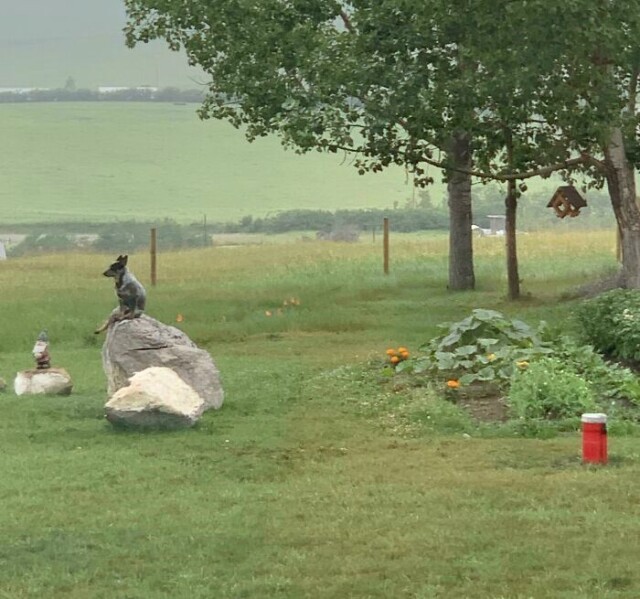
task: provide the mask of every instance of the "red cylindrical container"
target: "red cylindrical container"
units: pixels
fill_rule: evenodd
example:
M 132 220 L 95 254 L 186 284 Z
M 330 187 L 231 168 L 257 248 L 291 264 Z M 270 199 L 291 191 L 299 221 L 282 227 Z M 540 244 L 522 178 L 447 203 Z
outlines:
M 607 464 L 607 418 L 606 414 L 598 413 L 587 413 L 582 415 L 581 419 L 582 425 L 582 457 L 583 463 Z

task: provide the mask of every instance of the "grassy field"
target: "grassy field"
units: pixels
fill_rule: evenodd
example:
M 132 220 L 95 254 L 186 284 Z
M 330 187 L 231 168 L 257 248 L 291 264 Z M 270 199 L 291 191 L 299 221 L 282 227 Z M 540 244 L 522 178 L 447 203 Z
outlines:
M 367 364 L 391 345 L 416 346 L 434 334 L 438 323 L 463 317 L 474 307 L 493 307 L 535 323 L 542 317 L 556 327 L 571 332 L 574 302 L 560 300 L 564 291 L 614 267 L 612 234 L 530 235 L 521 237 L 523 287 L 529 296 L 515 304 L 506 303 L 501 240 L 478 239 L 478 292 L 451 294 L 446 291 L 446 239 L 393 239 L 391 275 L 384 277 L 378 246 L 311 243 L 216 249 L 160 255 L 158 286 L 149 290 L 148 313 L 170 324 L 182 313 L 182 329 L 211 352 L 222 373 L 227 399 L 220 412 L 206 414 L 195 429 L 173 433 L 114 432 L 103 418 L 105 383 L 100 361 L 100 347 L 91 331 L 113 305 L 112 288 L 99 274 L 111 256 L 76 255 L 22 259 L 0 263 L 0 374 L 10 382 L 15 370 L 31 367 L 30 349 L 41 326 L 49 327 L 54 363 L 68 368 L 77 386 L 71 398 L 0 396 L 3 407 L 0 440 L 0 530 L 0 598 L 344 598 L 348 597 L 633 598 L 638 596 L 640 456 L 636 436 L 611 435 L 611 467 L 598 469 L 580 466 L 578 432 L 562 434 L 547 440 L 517 437 L 511 427 L 475 424 L 460 409 L 426 393 L 419 397 L 381 383 Z M 147 285 L 147 256 L 132 256 L 132 268 Z M 296 296 L 299 306 L 278 314 L 284 300 Z
M 0 177 L 0 224 L 78 220 L 93 221 L 174 219 L 180 222 L 200 222 L 205 213 L 210 221 L 231 221 L 246 215 L 261 217 L 280 210 L 302 208 L 334 210 L 340 208 L 391 208 L 396 202 L 401 206 L 412 197 L 413 188 L 403 169 L 396 167 L 379 174 L 359 176 L 346 156 L 313 153 L 301 156 L 283 149 L 277 138 L 263 138 L 250 145 L 241 133 L 226 123 L 216 121 L 200 122 L 195 113 L 197 106 L 147 103 L 51 103 L 47 104 L 0 104 L 0 127 L 3 133 L 2 170 Z M 538 204 L 543 206 L 556 182 L 548 181 L 531 183 L 532 192 L 546 190 Z M 442 202 L 445 190 L 438 173 L 434 173 L 437 183 L 429 189 L 433 202 Z
M 250 145 L 242 133 L 225 123 L 216 121 L 203 123 L 195 116 L 197 105 L 104 103 L 29 104 L 0 104 L 0 125 L 4 139 L 2 184 L 0 188 L 0 223 L 75 220 L 105 221 L 134 219 L 143 220 L 170 218 L 183 222 L 199 221 L 205 213 L 211 221 L 236 220 L 245 215 L 263 216 L 274 211 L 296 208 L 342 208 L 391 207 L 395 201 L 402 203 L 413 193 L 403 170 L 396 168 L 375 176 L 361 177 L 344 157 L 314 153 L 302 156 L 284 150 L 276 138 L 261 139 Z

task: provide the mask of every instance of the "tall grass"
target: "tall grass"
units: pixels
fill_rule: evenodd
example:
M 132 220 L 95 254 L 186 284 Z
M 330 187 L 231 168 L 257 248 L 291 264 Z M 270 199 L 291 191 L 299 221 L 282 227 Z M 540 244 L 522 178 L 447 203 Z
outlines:
M 100 598 L 373 597 L 532 597 L 601 598 L 638 597 L 637 502 L 640 457 L 634 437 L 611 437 L 612 466 L 604 469 L 583 468 L 579 462 L 579 438 L 574 434 L 549 440 L 467 438 L 443 422 L 430 429 L 430 435 L 414 437 L 391 425 L 393 409 L 385 410 L 387 423 L 371 417 L 367 403 L 395 405 L 403 390 L 383 386 L 361 366 L 391 344 L 417 345 L 435 332 L 438 322 L 459 319 L 474 307 L 495 307 L 533 322 L 541 317 L 570 330 L 573 302 L 559 301 L 562 291 L 614 267 L 611 235 L 551 236 L 533 235 L 521 237 L 523 287 L 531 296 L 515 304 L 506 303 L 501 240 L 477 240 L 479 292 L 452 294 L 446 291 L 445 240 L 393 241 L 391 274 L 385 278 L 378 246 L 311 243 L 195 251 L 160 255 L 158 287 L 149 288 L 149 313 L 171 324 L 182 313 L 180 327 L 210 351 L 221 370 L 227 398 L 221 411 L 206 414 L 195 429 L 169 434 L 114 432 L 102 418 L 105 395 L 99 344 L 90 331 L 115 303 L 110 282 L 98 275 L 111 256 L 70 255 L 0 262 L 0 374 L 9 380 L 16 369 L 31 366 L 29 351 L 40 327 L 49 327 L 54 362 L 69 368 L 77 385 L 70 398 L 0 396 L 4 414 L 0 424 L 0 531 L 0 597 Z M 147 256 L 135 255 L 130 260 L 135 273 L 147 284 Z M 282 305 L 292 295 L 301 301 L 294 309 Z

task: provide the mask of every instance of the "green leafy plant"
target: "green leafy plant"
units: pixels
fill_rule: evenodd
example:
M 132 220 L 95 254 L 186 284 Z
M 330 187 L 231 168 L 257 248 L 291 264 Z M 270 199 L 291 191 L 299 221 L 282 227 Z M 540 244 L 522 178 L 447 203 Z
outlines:
M 483 309 L 475 309 L 470 316 L 456 323 L 444 325 L 446 332 L 419 348 L 425 354 L 397 365 L 397 371 L 408 370 L 418 373 L 430 372 L 458 380 L 460 384 L 465 385 L 476 381 L 506 383 L 511 379 L 515 369 L 526 366 L 528 362 L 542 355 L 551 354 L 553 350 L 549 343 L 543 340 L 544 322 L 536 331 L 521 320 L 511 319 L 496 311 Z
M 604 405 L 608 402 L 620 400 L 640 406 L 640 380 L 630 369 L 614 362 L 607 361 L 590 345 L 581 345 L 567 337 L 560 337 L 553 342 L 554 351 L 553 356 L 564 363 L 566 367 L 584 379 L 589 383 L 600 403 Z
M 581 304 L 578 309 L 577 316 L 584 339 L 597 350 L 609 356 L 625 360 L 640 361 L 640 292 L 636 290 L 617 289 L 602 294 Z
M 594 392 L 587 381 L 576 373 L 562 361 L 553 357 L 543 357 L 532 363 L 525 369 L 513 374 L 508 400 L 511 411 L 515 417 L 523 419 L 553 419 L 571 417 L 596 408 L 596 404 Z

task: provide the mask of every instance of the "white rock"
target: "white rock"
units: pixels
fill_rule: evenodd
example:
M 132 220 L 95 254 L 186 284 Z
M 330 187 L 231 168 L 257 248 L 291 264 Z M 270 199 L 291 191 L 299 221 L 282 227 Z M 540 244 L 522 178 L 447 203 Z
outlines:
M 105 405 L 106 417 L 111 423 L 140 428 L 181 428 L 193 426 L 204 412 L 205 403 L 202 397 L 190 386 L 181 379 L 172 369 L 164 367 L 150 367 L 130 377 L 128 385 L 117 390 Z
M 42 370 L 32 369 L 18 372 L 14 381 L 14 390 L 17 395 L 34 394 L 59 395 L 70 395 L 73 385 L 71 378 L 67 371 L 62 368 L 50 368 Z

